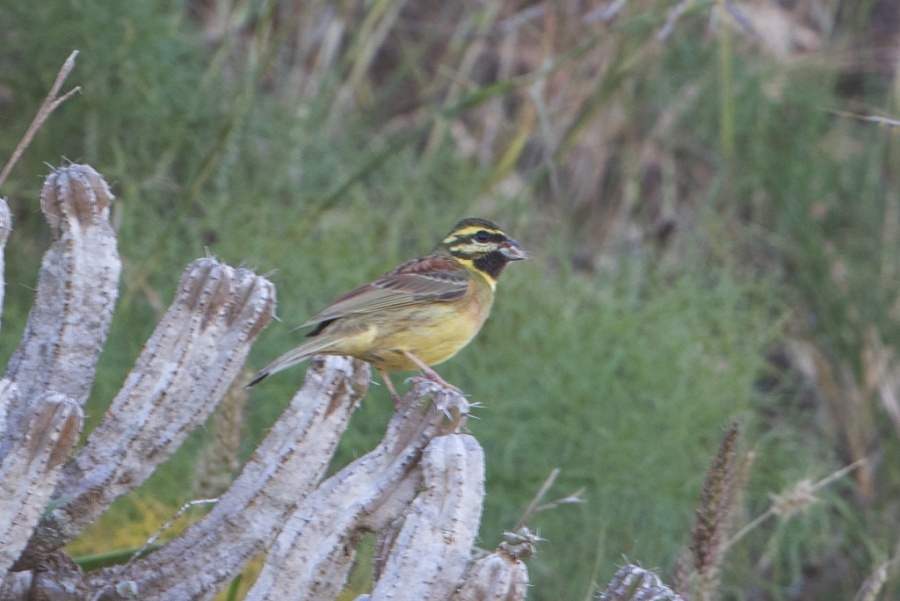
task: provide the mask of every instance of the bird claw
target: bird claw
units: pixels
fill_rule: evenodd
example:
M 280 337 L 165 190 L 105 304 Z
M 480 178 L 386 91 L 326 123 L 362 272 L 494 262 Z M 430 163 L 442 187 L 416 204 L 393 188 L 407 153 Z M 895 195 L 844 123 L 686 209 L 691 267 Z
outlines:
M 424 388 L 429 392 L 434 392 L 449 391 L 457 394 L 465 398 L 469 396 L 459 388 L 441 379 L 436 379 L 425 375 L 427 376 L 413 376 L 408 378 L 403 382 L 407 385 L 411 383 L 415 386 L 420 386 Z
M 414 388 L 419 395 L 429 395 L 435 408 L 439 410 L 449 422 L 454 424 L 454 432 L 460 422 L 461 416 L 469 416 L 469 410 L 472 406 L 468 401 L 465 394 L 458 388 L 442 380 L 438 381 L 426 376 L 415 376 L 407 379 L 406 384 L 412 383 Z M 454 393 L 459 396 L 456 400 L 451 396 L 435 396 L 441 393 Z
M 423 388 L 429 392 L 435 392 L 445 389 L 441 386 L 432 380 L 422 376 L 411 376 L 404 381 L 404 384 Z

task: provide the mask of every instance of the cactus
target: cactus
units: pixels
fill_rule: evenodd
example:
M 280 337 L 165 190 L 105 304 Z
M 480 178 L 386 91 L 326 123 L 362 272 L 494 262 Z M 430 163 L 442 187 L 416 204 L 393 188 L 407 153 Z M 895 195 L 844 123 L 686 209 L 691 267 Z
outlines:
M 619 568 L 604 591 L 597 597 L 597 601 L 684 601 L 681 597 L 664 585 L 655 573 L 635 565 L 628 564 Z
M 176 538 L 132 562 L 85 573 L 62 550 L 119 497 L 140 485 L 199 427 L 231 389 L 253 342 L 275 313 L 274 285 L 246 269 L 234 269 L 209 257 L 195 261 L 184 272 L 172 302 L 101 421 L 80 449 L 72 453 L 83 426 L 83 409 L 114 310 L 121 267 L 108 212 L 114 198 L 100 174 L 87 165 L 67 165 L 46 177 L 40 204 L 54 237 L 41 266 L 35 302 L 22 339 L 0 388 L 0 601 L 187 600 L 214 598 L 256 556 L 265 552 L 264 568 L 246 598 L 254 600 L 329 599 L 338 596 L 353 561 L 356 544 L 367 531 L 378 535 L 372 599 L 524 599 L 528 576 L 519 556 L 500 549 L 475 562 L 471 558 L 484 496 L 484 455 L 475 438 L 461 434 L 470 406 L 460 394 L 418 383 L 390 422 L 383 440 L 376 448 L 327 479 L 322 480 L 338 442 L 369 383 L 367 364 L 339 356 L 313 360 L 301 389 L 210 512 Z M 12 219 L 5 201 L 0 200 L 0 267 Z

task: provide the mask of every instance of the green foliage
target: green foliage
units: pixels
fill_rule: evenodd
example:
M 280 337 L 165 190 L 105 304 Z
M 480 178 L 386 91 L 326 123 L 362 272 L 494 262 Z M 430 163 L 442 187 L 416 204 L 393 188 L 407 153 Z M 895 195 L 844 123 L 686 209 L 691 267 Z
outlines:
M 486 405 L 470 428 L 485 446 L 489 460 L 486 522 L 512 527 L 528 500 L 555 466 L 563 470 L 554 489 L 563 495 L 585 486 L 586 505 L 564 507 L 538 516 L 534 524 L 547 540 L 531 565 L 559 576 L 544 584 L 538 598 L 579 598 L 587 587 L 583 575 L 601 554 L 598 582 L 606 582 L 623 554 L 651 565 L 670 566 L 690 527 L 708 456 L 727 418 L 747 412 L 750 388 L 762 361 L 761 350 L 776 332 L 765 304 L 749 302 L 756 292 L 719 270 L 693 269 L 648 275 L 639 267 L 625 265 L 620 273 L 599 274 L 589 279 L 577 277 L 542 278 L 534 265 L 504 282 L 494 315 L 468 353 L 441 371 Z M 483 532 L 490 542 L 496 542 L 498 530 Z M 568 530 L 577 523 L 578 537 Z M 604 540 L 604 549 L 597 549 L 597 539 Z
M 899 536 L 893 514 L 900 481 L 900 441 L 866 384 L 874 331 L 889 349 L 900 345 L 895 283 L 900 269 L 900 195 L 890 167 L 896 160 L 896 130 L 876 129 L 828 113 L 844 106 L 834 55 L 781 61 L 761 53 L 741 30 L 707 30 L 710 3 L 693 3 L 664 42 L 656 39 L 670 3 L 638 2 L 609 29 L 584 32 L 580 21 L 560 19 L 558 40 L 523 29 L 522 43 L 554 54 L 537 77 L 520 67 L 484 85 L 460 66 L 495 42 L 503 7 L 450 6 L 437 16 L 463 33 L 445 47 L 392 14 L 346 13 L 352 32 L 333 63 L 314 53 L 291 62 L 301 28 L 319 18 L 321 6 L 284 3 L 234 5 L 221 37 L 180 3 L 57 0 L 0 4 L 0 159 L 9 156 L 62 62 L 74 47 L 82 52 L 68 84 L 84 88 L 50 118 L 1 192 L 10 197 L 16 229 L 8 247 L 1 358 L 9 357 L 25 321 L 40 256 L 49 240 L 38 210 L 39 174 L 62 157 L 89 163 L 106 176 L 118 197 L 113 215 L 125 264 L 119 306 L 88 407 L 88 429 L 97 422 L 171 297 L 183 266 L 207 252 L 265 273 L 278 285 L 281 319 L 264 333 L 249 362 L 259 367 L 302 337 L 290 329 L 337 295 L 426 250 L 460 217 L 479 214 L 500 221 L 535 257 L 511 267 L 500 282 L 494 314 L 473 344 L 439 370 L 483 405 L 469 426 L 485 447 L 489 482 L 481 541 L 489 548 L 511 527 L 554 466 L 562 469 L 551 497 L 584 487 L 586 503 L 537 514 L 532 524 L 546 540 L 530 565 L 534 599 L 585 598 L 592 582 L 604 584 L 623 557 L 668 570 L 688 537 L 710 455 L 731 417 L 740 416 L 756 458 L 745 500 L 751 517 L 766 510 L 769 496 L 804 478 L 819 479 L 846 461 L 852 426 L 841 422 L 796 365 L 772 365 L 766 353 L 799 340 L 815 345 L 843 391 L 860 390 L 875 427 L 863 432 L 884 457 L 879 490 L 867 506 L 856 505 L 848 486 L 826 493 L 802 515 L 759 528 L 728 552 L 723 569 L 723 592 L 736 600 L 758 586 L 780 600 L 810 563 L 844 570 L 832 598 L 847 598 Z M 303 378 L 302 368 L 274 376 L 252 394 L 244 451 L 249 454 Z M 369 450 L 380 437 L 392 407 L 384 387 L 372 387 L 339 451 L 336 467 Z M 135 495 L 180 507 L 203 434 L 199 433 Z M 119 546 L 138 546 L 160 509 L 129 498 L 104 519 Z M 864 88 L 873 107 L 889 103 L 885 82 L 871 77 Z M 450 126 L 465 124 L 475 138 L 476 153 L 464 153 Z M 657 238 L 655 214 L 674 215 L 673 241 Z M 868 14 L 857 8 L 845 27 L 859 32 Z M 321 85 L 295 81 L 308 69 Z

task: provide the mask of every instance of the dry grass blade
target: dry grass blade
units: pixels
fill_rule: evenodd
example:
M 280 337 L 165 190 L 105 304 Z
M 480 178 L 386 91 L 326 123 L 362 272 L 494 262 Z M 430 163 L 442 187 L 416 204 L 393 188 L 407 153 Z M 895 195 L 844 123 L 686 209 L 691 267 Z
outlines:
M 813 484 L 806 479 L 796 483 L 793 489 L 781 493 L 772 495 L 772 505 L 763 513 L 743 527 L 726 542 L 721 549 L 723 553 L 741 539 L 748 533 L 772 516 L 788 517 L 805 509 L 818 500 L 813 493 L 841 478 L 853 470 L 861 468 L 870 462 L 868 458 L 863 458 L 848 465 Z
M 854 597 L 854 601 L 876 601 L 884 586 L 890 577 L 891 573 L 898 564 L 896 559 L 880 564 L 864 582 Z
M 63 64 L 47 96 L 39 108 L 35 117 L 0 174 L 0 188 L 2 186 L 12 169 L 24 152 L 38 130 L 53 111 L 75 93 L 82 89 L 78 86 L 58 97 L 60 88 L 74 67 L 78 51 L 74 50 Z
M 900 120 L 874 115 L 868 115 L 836 110 L 830 110 L 828 112 L 837 116 L 850 118 L 865 122 L 875 123 L 889 127 L 896 127 L 900 126 Z
M 671 34 L 677 21 L 687 8 L 689 8 L 694 2 L 694 0 L 683 0 L 670 10 L 665 24 L 657 34 L 657 39 L 660 41 L 665 41 Z
M 147 551 L 151 549 L 174 524 L 178 520 L 190 509 L 197 506 L 214 504 L 218 502 L 219 498 L 210 498 L 208 499 L 197 499 L 186 503 L 149 538 L 137 551 L 133 553 L 126 565 L 130 565 L 136 560 L 143 556 Z

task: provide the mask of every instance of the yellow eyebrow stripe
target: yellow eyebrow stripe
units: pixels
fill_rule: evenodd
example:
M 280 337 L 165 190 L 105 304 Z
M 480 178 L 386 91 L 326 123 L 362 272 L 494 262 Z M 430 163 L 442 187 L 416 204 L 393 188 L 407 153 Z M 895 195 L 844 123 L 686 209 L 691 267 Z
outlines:
M 471 236 L 480 231 L 486 231 L 490 233 L 503 233 L 498 230 L 482 226 L 469 226 L 453 231 L 444 241 L 445 244 L 450 244 L 455 241 Z

